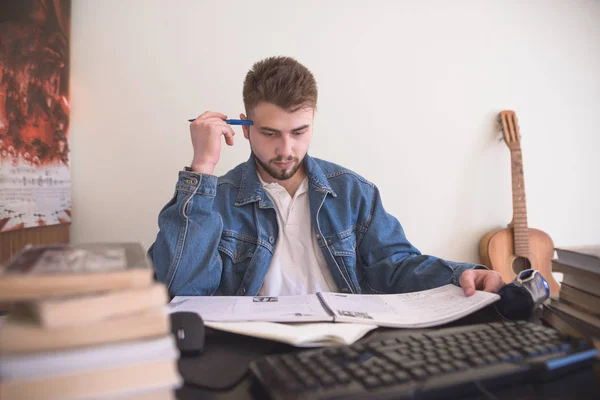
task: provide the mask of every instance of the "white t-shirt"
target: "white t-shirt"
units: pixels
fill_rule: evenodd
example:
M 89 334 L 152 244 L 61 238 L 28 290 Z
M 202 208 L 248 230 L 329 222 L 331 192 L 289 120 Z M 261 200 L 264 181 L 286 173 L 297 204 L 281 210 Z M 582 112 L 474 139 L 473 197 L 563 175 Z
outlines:
M 267 274 L 258 294 L 260 296 L 270 296 L 312 294 L 321 291 L 337 292 L 338 289 L 317 241 L 311 222 L 308 191 L 308 177 L 301 183 L 293 198 L 289 194 L 286 189 L 277 183 L 266 183 L 259 177 L 265 191 L 274 204 L 277 215 L 279 230 L 278 240 L 275 249 Z

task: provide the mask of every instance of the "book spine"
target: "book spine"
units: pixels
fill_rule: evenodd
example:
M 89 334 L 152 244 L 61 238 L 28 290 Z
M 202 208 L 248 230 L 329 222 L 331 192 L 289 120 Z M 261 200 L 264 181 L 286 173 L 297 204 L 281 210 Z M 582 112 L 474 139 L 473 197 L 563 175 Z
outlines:
M 316 295 L 319 301 L 323 308 L 333 319 L 335 322 L 335 314 L 328 305 L 320 292 L 319 291 Z

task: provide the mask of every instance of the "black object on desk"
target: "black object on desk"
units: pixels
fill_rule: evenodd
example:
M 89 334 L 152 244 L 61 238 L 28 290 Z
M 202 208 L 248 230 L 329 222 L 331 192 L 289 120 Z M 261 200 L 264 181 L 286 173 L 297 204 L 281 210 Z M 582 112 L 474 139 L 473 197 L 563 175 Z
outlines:
M 192 356 L 199 355 L 202 351 L 204 347 L 205 337 L 205 329 L 203 321 L 198 314 L 190 312 L 175 312 L 170 315 L 171 331 L 175 338 L 177 346 L 183 356 Z
M 178 364 L 179 371 L 186 384 L 210 390 L 223 390 L 231 387 L 236 384 L 247 375 L 250 362 L 270 352 L 275 344 L 269 341 L 248 337 L 241 341 L 238 335 L 215 331 L 205 326 L 200 316 L 191 312 L 175 312 L 170 315 L 171 329 L 181 354 Z
M 251 363 L 251 371 L 273 399 L 369 399 L 459 397 L 475 390 L 485 390 L 495 385 L 549 378 L 572 369 L 593 363 L 598 352 L 591 343 L 562 335 L 554 329 L 524 321 L 512 322 L 508 321 L 424 331 L 399 331 L 392 333 L 384 340 L 375 339 L 340 348 L 324 348 L 289 354 L 268 356 Z

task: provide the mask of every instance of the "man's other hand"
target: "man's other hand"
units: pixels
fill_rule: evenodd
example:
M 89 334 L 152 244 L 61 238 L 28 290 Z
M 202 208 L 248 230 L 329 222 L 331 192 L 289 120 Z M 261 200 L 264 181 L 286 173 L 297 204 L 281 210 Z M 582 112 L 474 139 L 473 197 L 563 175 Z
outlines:
M 497 293 L 505 284 L 500 273 L 489 270 L 480 270 L 472 269 L 463 271 L 459 280 L 459 284 L 463 289 L 466 296 L 470 296 L 474 294 L 476 290 L 481 290 L 493 293 Z

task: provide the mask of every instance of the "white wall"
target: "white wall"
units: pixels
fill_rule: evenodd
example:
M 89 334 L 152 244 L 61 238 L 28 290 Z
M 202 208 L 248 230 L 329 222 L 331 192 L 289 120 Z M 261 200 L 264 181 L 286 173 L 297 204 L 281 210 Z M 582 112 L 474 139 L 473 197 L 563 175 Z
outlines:
M 496 140 L 495 115 L 502 109 L 515 109 L 520 120 L 530 226 L 546 231 L 557 245 L 600 243 L 600 41 L 600 2 L 592 0 L 516 1 L 273 1 L 201 1 L 191 0 L 85 1 L 73 1 L 72 62 L 72 113 L 73 241 L 136 240 L 149 247 L 157 232 L 157 214 L 173 193 L 178 171 L 191 161 L 192 153 L 187 120 L 210 108 L 235 117 L 243 110 L 241 92 L 244 75 L 255 61 L 274 54 L 294 56 L 314 72 L 321 93 L 311 154 L 339 163 L 362 174 L 380 187 L 385 207 L 401 221 L 411 242 L 424 252 L 455 260 L 478 262 L 478 243 L 486 231 L 508 224 L 512 215 L 509 152 L 505 144 Z M 248 158 L 249 146 L 239 133 L 234 147 L 224 150 L 217 172 L 221 174 Z

